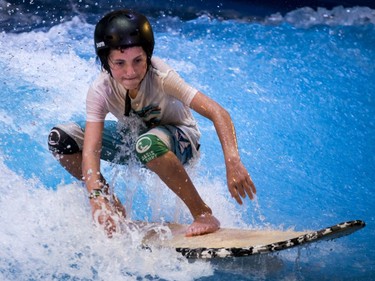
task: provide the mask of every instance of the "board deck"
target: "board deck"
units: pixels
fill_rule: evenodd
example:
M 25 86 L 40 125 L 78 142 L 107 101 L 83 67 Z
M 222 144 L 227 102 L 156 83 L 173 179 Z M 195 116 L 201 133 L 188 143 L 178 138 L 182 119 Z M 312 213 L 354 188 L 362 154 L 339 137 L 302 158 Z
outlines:
M 360 220 L 354 220 L 341 223 L 315 231 L 304 231 L 298 232 L 294 231 L 266 230 L 250 230 L 223 228 L 214 233 L 201 236 L 191 237 L 185 237 L 185 232 L 188 226 L 179 224 L 166 224 L 170 232 L 169 237 L 166 237 L 154 230 L 148 232 L 144 239 L 144 244 L 165 247 L 175 248 L 177 252 L 188 258 L 204 259 L 232 257 L 239 257 L 274 252 L 317 241 L 334 239 L 348 235 L 364 227 L 365 223 Z

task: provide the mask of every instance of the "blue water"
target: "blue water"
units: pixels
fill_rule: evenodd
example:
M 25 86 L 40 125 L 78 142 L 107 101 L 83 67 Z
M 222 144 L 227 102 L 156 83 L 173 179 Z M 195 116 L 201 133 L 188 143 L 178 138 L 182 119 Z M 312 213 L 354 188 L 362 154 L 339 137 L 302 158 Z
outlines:
M 53 21 L 13 33 L 3 21 L 4 31 L 0 35 L 0 172 L 0 280 L 375 280 L 374 219 L 375 147 L 375 10 L 368 8 L 338 8 L 331 10 L 298 9 L 285 14 L 276 14 L 254 21 L 228 19 L 224 20 L 206 14 L 190 19 L 152 13 L 150 17 L 155 30 L 156 42 L 155 54 L 166 60 L 189 82 L 226 107 L 235 123 L 241 155 L 258 189 L 257 201 L 238 206 L 230 197 L 225 184 L 225 168 L 219 142 L 211 123 L 196 115 L 203 135 L 200 161 L 188 168 L 200 192 L 225 227 L 289 229 L 301 230 L 322 228 L 345 220 L 362 219 L 368 224 L 365 229 L 336 241 L 325 242 L 268 255 L 208 262 L 202 261 L 190 262 L 170 249 L 155 249 L 151 252 L 140 249 L 140 234 L 132 233 L 109 240 L 92 224 L 91 215 L 84 188 L 66 173 L 47 151 L 46 139 L 50 128 L 57 123 L 83 119 L 85 115 L 85 97 L 88 86 L 99 72 L 94 55 L 92 39 L 94 24 L 89 20 L 100 16 L 95 9 L 67 20 Z M 154 175 L 134 165 L 128 167 L 104 165 L 104 173 L 125 203 L 132 220 L 191 222 L 187 210 Z

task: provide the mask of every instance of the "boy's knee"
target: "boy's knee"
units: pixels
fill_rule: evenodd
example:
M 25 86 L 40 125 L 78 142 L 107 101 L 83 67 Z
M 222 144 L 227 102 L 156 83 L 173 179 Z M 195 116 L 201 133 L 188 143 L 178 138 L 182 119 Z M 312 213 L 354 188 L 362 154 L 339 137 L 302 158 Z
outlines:
M 72 154 L 76 153 L 80 151 L 79 147 L 75 140 L 70 136 L 63 130 L 57 127 L 55 127 L 51 129 L 51 130 L 48 137 L 48 146 L 50 151 L 54 153 L 61 154 Z
M 150 134 L 144 134 L 139 137 L 136 144 L 136 153 L 140 161 L 144 164 L 148 163 L 150 161 L 163 155 L 169 151 L 169 149 L 166 144 L 162 141 L 156 135 Z

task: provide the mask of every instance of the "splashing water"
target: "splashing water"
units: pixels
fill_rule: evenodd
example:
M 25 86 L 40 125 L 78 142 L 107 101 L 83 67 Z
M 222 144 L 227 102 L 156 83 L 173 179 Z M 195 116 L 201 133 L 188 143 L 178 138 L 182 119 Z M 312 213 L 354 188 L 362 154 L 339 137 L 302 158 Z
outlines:
M 241 155 L 258 189 L 257 200 L 238 207 L 227 191 L 223 158 L 213 124 L 197 115 L 202 134 L 201 159 L 187 168 L 201 194 L 225 227 L 288 229 L 314 229 L 351 219 L 364 219 L 368 225 L 363 231 L 335 242 L 326 242 L 267 256 L 208 262 L 190 262 L 169 249 L 144 250 L 141 246 L 142 234 L 138 230 L 109 239 L 92 222 L 86 191 L 60 167 L 47 150 L 46 139 L 50 128 L 58 123 L 84 119 L 86 90 L 99 71 L 94 57 L 92 39 L 93 25 L 77 17 L 45 29 L 37 29 L 22 33 L 0 32 L 1 99 L 0 113 L 0 280 L 164 280 L 319 280 L 340 279 L 340 272 L 345 272 L 348 278 L 370 280 L 374 275 L 375 253 L 370 242 L 375 238 L 373 193 L 375 160 L 374 154 L 375 132 L 374 116 L 375 70 L 375 44 L 374 9 L 359 7 L 348 9 L 338 7 L 331 11 L 304 9 L 296 10 L 284 16 L 276 13 L 260 22 L 221 20 L 205 16 L 186 21 L 173 17 L 152 17 L 156 39 L 156 55 L 165 59 L 189 82 L 227 108 L 235 123 Z M 126 206 L 130 217 L 135 220 L 191 222 L 187 208 L 151 172 L 135 165 L 117 166 L 103 163 L 103 172 Z

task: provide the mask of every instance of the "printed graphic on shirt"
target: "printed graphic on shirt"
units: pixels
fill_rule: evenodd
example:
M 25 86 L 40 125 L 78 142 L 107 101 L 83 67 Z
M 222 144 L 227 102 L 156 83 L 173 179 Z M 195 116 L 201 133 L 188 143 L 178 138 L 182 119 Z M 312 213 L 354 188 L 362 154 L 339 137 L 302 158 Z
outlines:
M 147 127 L 154 127 L 160 124 L 160 118 L 161 108 L 157 105 L 150 105 L 143 108 L 139 111 L 135 111 L 136 114 L 143 119 Z

